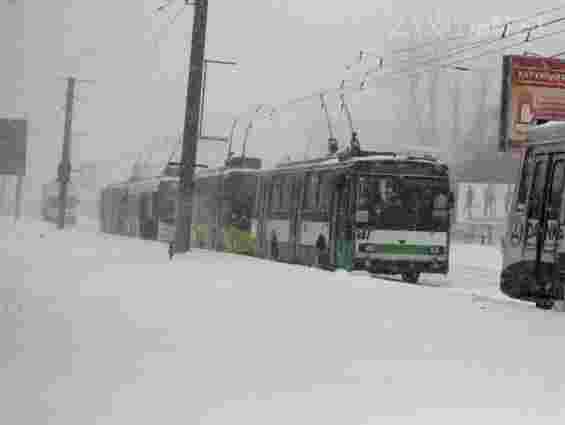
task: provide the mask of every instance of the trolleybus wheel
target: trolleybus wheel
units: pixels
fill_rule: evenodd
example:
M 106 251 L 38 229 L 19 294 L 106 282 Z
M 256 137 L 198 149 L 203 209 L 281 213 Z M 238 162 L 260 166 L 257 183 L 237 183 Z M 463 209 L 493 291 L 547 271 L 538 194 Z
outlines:
M 409 283 L 413 283 L 414 284 L 418 282 L 419 277 L 420 273 L 416 272 L 404 272 L 406 273 L 402 273 L 402 280 Z

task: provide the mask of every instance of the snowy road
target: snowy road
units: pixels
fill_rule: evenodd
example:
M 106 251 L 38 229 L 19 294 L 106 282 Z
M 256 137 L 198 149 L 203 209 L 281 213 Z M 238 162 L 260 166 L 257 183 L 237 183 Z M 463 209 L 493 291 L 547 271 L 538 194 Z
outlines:
M 490 291 L 500 263 L 493 262 L 494 248 L 458 247 L 453 272 L 448 278 L 427 277 L 433 287 L 412 285 L 339 272 L 335 273 L 198 250 L 169 262 L 163 245 L 73 231 L 49 232 L 41 239 L 41 225 L 33 224 L 13 231 L 7 226 L 0 227 L 0 259 L 4 276 L 0 289 L 9 303 L 21 305 L 22 309 L 1 312 L 2 352 L 0 359 L 0 423 L 99 424 L 235 424 L 295 423 L 354 424 L 378 423 L 378 416 L 418 415 L 418 423 L 429 418 L 448 423 L 532 414 L 559 415 L 565 393 L 564 340 L 565 316 L 561 313 L 537 310 L 528 304 L 494 302 L 464 294 L 467 289 Z

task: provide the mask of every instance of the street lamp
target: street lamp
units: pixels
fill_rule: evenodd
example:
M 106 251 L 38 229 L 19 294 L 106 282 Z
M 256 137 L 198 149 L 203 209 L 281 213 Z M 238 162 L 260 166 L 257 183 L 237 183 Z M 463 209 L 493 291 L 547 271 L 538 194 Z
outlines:
M 199 137 L 202 140 L 212 140 L 224 142 L 227 142 L 227 138 L 222 137 L 203 136 L 203 126 L 204 110 L 206 94 L 206 82 L 207 68 L 209 63 L 235 66 L 237 63 L 232 61 L 228 61 L 211 59 L 205 59 L 204 62 L 203 76 L 202 89 L 202 95 L 200 109 Z

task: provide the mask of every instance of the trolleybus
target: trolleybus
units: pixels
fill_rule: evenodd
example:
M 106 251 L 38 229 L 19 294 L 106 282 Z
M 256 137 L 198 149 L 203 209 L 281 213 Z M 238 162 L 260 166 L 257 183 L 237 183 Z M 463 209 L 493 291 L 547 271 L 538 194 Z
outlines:
M 323 267 L 364 270 L 377 274 L 400 274 L 405 281 L 416 283 L 421 273 L 434 273 L 447 274 L 449 270 L 450 234 L 453 194 L 448 165 L 428 155 L 415 155 L 396 153 L 361 152 L 357 155 L 340 154 L 312 161 L 289 162 L 261 172 L 258 189 L 254 227 L 257 233 L 257 255 L 287 262 L 311 265 L 318 261 Z
M 565 218 L 564 198 L 563 194 L 565 181 L 565 123 L 549 123 L 530 129 L 528 137 L 528 143 L 523 153 L 520 170 L 503 240 L 503 263 L 500 279 L 500 290 L 510 297 L 536 303 L 539 308 L 550 309 L 556 300 L 564 300 L 565 268 L 565 248 L 563 241 Z

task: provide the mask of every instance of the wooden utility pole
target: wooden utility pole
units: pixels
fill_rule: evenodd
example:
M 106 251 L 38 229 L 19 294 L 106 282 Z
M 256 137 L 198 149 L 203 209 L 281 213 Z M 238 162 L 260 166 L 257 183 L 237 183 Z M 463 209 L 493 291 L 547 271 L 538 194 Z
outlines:
M 67 80 L 65 115 L 64 136 L 61 161 L 58 168 L 59 196 L 59 203 L 58 220 L 57 225 L 58 229 L 63 229 L 65 221 L 67 205 L 67 200 L 68 184 L 71 172 L 70 155 L 70 151 L 72 124 L 73 113 L 74 93 L 76 83 L 76 79 L 70 76 Z
M 192 217 L 193 203 L 194 172 L 197 154 L 197 144 L 199 136 L 199 119 L 201 100 L 207 17 L 208 0 L 195 0 L 195 6 L 190 57 L 190 64 L 188 81 L 182 151 L 180 167 L 180 179 L 178 199 L 178 210 L 176 223 L 175 252 L 186 252 L 190 250 L 191 242 Z

